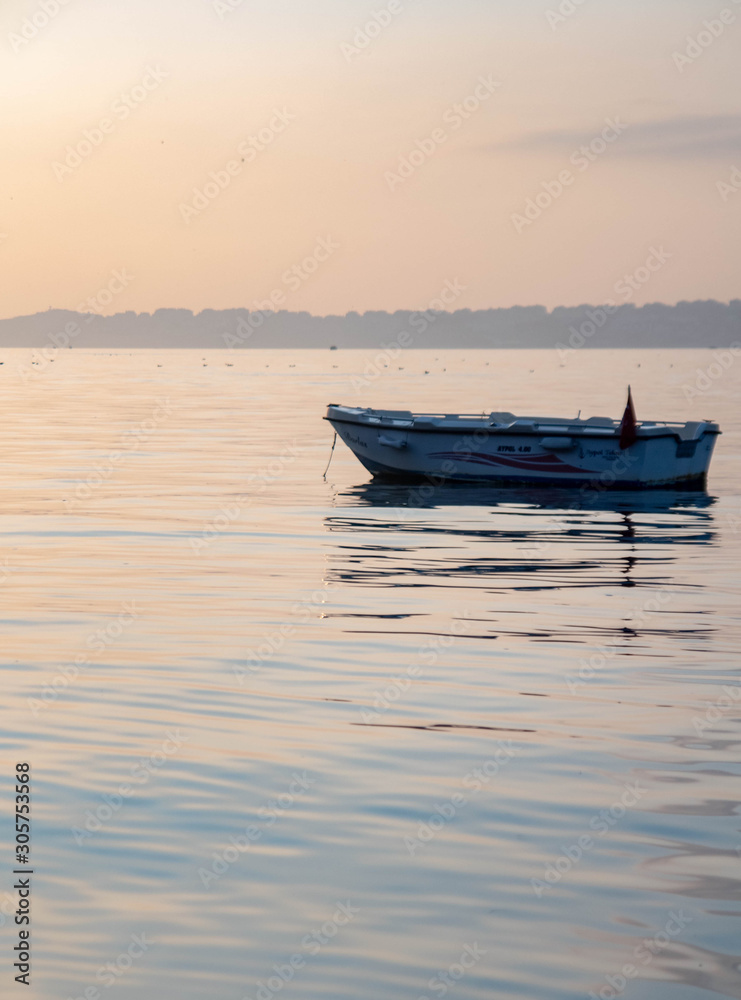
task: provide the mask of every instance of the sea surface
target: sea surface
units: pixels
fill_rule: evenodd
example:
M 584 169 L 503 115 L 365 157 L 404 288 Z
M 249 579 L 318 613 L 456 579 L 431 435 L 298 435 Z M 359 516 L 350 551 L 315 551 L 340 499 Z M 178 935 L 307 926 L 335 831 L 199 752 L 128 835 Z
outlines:
M 704 351 L 406 351 L 397 356 L 371 351 L 0 352 L 0 403 L 3 419 L 0 573 L 3 696 L 0 702 L 1 994 L 44 1000 L 273 1000 L 419 1000 L 572 1000 L 623 996 L 632 1000 L 693 1000 L 741 995 L 741 358 Z M 324 479 L 333 433 L 322 417 L 329 402 L 470 413 L 500 410 L 558 416 L 620 415 L 631 383 L 639 419 L 717 419 L 722 426 L 706 492 L 603 493 L 581 511 L 569 490 L 392 487 L 376 484 L 340 442 Z M 32 777 L 32 986 L 14 983 L 14 770 L 28 761 Z

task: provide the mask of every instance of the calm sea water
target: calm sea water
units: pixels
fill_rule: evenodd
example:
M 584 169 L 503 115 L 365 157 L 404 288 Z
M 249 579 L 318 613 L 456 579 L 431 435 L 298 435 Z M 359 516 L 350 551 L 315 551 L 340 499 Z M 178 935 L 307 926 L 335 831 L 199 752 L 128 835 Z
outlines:
M 741 526 L 741 362 L 721 374 L 710 352 L 575 352 L 564 362 L 550 352 L 410 352 L 373 370 L 364 352 L 73 352 L 33 366 L 29 351 L 3 351 L 0 370 L 4 423 L 0 577 L 3 614 L 2 785 L 2 992 L 47 1000 L 110 1000 L 430 997 L 570 1000 L 591 995 L 651 1000 L 741 997 L 741 685 L 739 681 Z M 716 418 L 723 428 L 706 493 L 607 494 L 581 512 L 568 492 L 444 488 L 433 493 L 376 485 L 340 443 L 324 481 L 332 434 L 321 418 L 328 401 L 452 411 L 619 415 L 631 382 L 640 418 Z M 31 762 L 33 789 L 33 986 L 25 990 L 13 982 L 12 771 L 21 759 Z

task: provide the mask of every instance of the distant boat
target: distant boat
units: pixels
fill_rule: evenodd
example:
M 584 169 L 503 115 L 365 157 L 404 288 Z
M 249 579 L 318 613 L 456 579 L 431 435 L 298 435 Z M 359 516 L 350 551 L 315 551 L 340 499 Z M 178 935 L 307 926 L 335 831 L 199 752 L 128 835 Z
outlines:
M 479 415 L 431 413 L 375 409 L 329 404 L 326 417 L 340 438 L 375 477 L 408 481 L 452 481 L 531 484 L 629 489 L 676 485 L 703 489 L 717 436 L 721 433 L 718 424 L 708 420 L 682 423 L 636 420 L 630 391 L 622 421 L 607 417 L 573 418 L 531 417 L 502 412 Z

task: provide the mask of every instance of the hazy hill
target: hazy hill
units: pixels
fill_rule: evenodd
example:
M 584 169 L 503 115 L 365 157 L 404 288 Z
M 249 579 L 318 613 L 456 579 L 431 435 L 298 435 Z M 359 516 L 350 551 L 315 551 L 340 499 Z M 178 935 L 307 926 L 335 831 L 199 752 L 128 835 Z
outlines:
M 319 317 L 303 312 L 258 313 L 245 310 L 206 310 L 197 314 L 182 309 L 161 309 L 152 314 L 128 312 L 107 317 L 57 310 L 0 321 L 0 347 L 44 348 L 49 346 L 91 348 L 330 348 L 372 348 L 394 344 L 409 348 L 551 348 L 568 345 L 607 348 L 673 347 L 680 348 L 728 346 L 741 340 L 741 299 L 725 304 L 712 301 L 682 302 L 675 306 L 652 304 L 637 308 L 630 303 L 614 308 L 609 315 L 605 307 L 557 308 L 550 312 L 540 306 L 474 311 L 465 309 L 452 312 L 371 312 Z

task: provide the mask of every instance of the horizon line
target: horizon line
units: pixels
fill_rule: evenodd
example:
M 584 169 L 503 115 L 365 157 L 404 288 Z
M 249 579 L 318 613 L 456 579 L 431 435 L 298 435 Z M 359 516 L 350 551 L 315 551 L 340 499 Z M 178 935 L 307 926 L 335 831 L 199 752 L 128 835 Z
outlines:
M 105 313 L 93 311 L 85 312 L 66 307 L 50 306 L 45 310 L 11 316 L 0 317 L 0 323 L 28 319 L 54 312 L 101 319 L 107 319 L 129 315 L 137 317 L 154 316 L 161 312 L 177 312 L 188 313 L 194 317 L 207 313 L 230 312 L 241 312 L 249 314 L 278 315 L 306 315 L 314 319 L 338 319 L 376 315 L 394 316 L 399 313 L 419 314 L 430 313 L 453 316 L 459 313 L 505 312 L 516 310 L 538 310 L 549 316 L 560 310 L 611 308 L 615 310 L 625 308 L 638 310 L 657 307 L 672 309 L 682 306 L 712 304 L 729 308 L 736 304 L 741 305 L 741 297 L 727 300 L 709 299 L 683 299 L 673 303 L 655 301 L 639 304 L 629 301 L 618 303 L 612 301 L 594 302 L 582 302 L 572 305 L 560 305 L 549 308 L 541 304 L 501 306 L 492 306 L 477 308 L 465 307 L 453 310 L 427 308 L 373 309 L 361 311 L 349 310 L 344 313 L 313 313 L 307 310 L 273 309 L 252 308 L 248 306 L 206 307 L 197 311 L 181 306 L 160 306 L 152 312 L 131 309 L 112 313 Z

